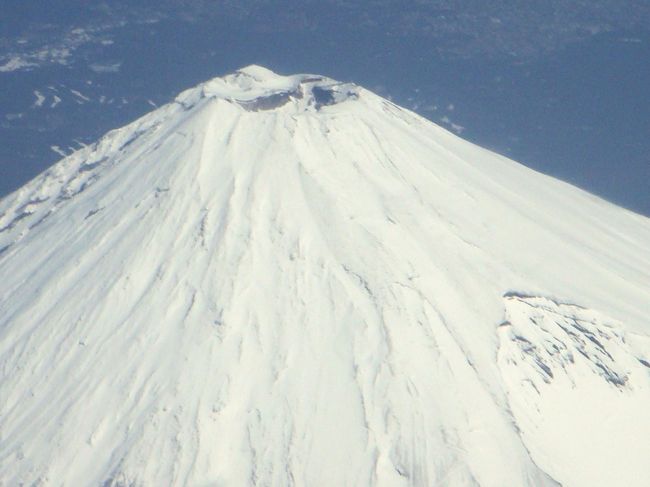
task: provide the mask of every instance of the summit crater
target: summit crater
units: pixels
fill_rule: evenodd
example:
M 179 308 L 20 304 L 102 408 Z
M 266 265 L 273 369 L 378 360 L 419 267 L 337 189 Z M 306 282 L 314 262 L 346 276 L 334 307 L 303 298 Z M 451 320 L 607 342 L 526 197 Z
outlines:
M 177 97 L 176 101 L 186 107 L 193 106 L 199 99 L 208 98 L 222 99 L 238 105 L 248 111 L 260 111 L 273 110 L 291 104 L 296 111 L 312 111 L 358 98 L 362 89 L 355 84 L 342 82 L 324 76 L 309 74 L 299 74 L 286 76 L 280 75 L 266 68 L 255 65 L 250 65 L 226 76 L 214 78 L 196 87 L 186 91 Z

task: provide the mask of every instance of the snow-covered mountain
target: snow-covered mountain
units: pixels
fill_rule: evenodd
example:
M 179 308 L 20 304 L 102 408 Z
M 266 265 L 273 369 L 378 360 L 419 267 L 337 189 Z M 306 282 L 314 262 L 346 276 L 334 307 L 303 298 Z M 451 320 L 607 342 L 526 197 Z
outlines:
M 254 65 L 182 93 L 175 101 L 71 155 L 0 203 L 0 485 L 85 486 L 530 486 L 648 486 L 650 474 L 650 221 L 469 143 L 358 86 L 312 75 L 281 76 Z

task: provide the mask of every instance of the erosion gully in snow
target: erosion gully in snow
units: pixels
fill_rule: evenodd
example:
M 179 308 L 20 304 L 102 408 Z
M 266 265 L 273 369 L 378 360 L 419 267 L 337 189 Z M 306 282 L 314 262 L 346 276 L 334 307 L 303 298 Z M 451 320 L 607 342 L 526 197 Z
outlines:
M 143 486 L 580 486 L 649 485 L 650 429 L 650 221 L 474 145 L 356 85 L 311 75 L 281 76 L 255 65 L 181 93 L 174 101 L 65 158 L 0 203 L 0 485 L 136 487 Z

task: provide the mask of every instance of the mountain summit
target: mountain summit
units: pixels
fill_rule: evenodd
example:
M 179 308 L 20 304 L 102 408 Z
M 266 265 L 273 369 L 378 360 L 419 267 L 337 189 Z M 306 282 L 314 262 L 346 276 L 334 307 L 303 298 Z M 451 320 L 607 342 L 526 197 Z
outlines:
M 265 68 L 253 65 L 242 69 L 234 74 L 212 80 L 181 94 L 175 101 L 190 106 L 194 105 L 200 98 L 221 98 L 237 104 L 248 111 L 258 111 L 276 109 L 288 104 L 296 112 L 302 112 L 308 110 L 317 110 L 324 106 L 336 104 L 351 99 L 357 99 L 359 90 L 354 84 L 340 83 L 327 77 L 311 75 L 280 76 Z
M 360 87 L 313 75 L 280 76 L 255 65 L 184 92 L 171 103 L 69 156 L 0 203 L 0 485 L 135 487 L 146 486 L 557 486 L 648 486 L 650 447 L 650 221 L 474 145 Z

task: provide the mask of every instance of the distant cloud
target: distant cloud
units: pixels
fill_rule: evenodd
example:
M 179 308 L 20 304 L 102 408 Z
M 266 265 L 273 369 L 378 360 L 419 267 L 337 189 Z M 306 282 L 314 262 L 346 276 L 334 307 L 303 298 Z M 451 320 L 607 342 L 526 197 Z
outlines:
M 47 42 L 36 45 L 21 38 L 16 41 L 13 49 L 0 57 L 0 72 L 7 72 L 32 69 L 49 65 L 71 65 L 73 55 L 80 47 L 90 44 L 110 45 L 113 41 L 107 38 L 108 32 L 124 24 L 120 22 L 114 22 L 103 25 L 84 28 L 73 28 L 54 38 L 46 38 Z M 98 69 L 102 72 L 114 72 L 119 69 L 119 64 L 106 65 L 98 64 Z
M 67 157 L 67 153 L 57 145 L 53 145 L 49 147 L 52 151 L 63 157 Z
M 465 131 L 465 127 L 462 126 L 453 122 L 447 116 L 443 116 L 445 117 L 439 118 L 440 122 L 441 122 L 449 127 L 455 132 L 460 135 Z
M 36 64 L 28 61 L 24 59 L 19 56 L 13 56 L 4 64 L 0 66 L 0 72 L 10 72 L 25 69 L 36 66 Z
M 14 54 L 10 56 L 9 60 L 0 66 L 0 72 L 10 72 L 31 69 L 46 64 L 54 64 L 67 65 L 71 54 L 71 50 L 65 47 L 55 48 L 50 48 L 46 47 L 35 51 L 24 54 Z
M 22 119 L 24 117 L 24 113 L 9 113 L 5 115 L 6 120 L 10 121 Z
M 84 95 L 80 92 L 78 90 L 70 89 L 70 91 L 74 96 L 78 98 L 77 103 L 83 104 L 85 102 L 90 102 L 91 100 L 90 98 Z
M 44 102 L 46 98 L 42 93 L 37 90 L 36 89 L 33 93 L 36 98 L 36 100 L 33 105 L 35 107 L 42 107 Z
M 93 72 L 101 74 L 102 73 L 114 73 L 119 72 L 122 64 L 121 62 L 116 62 L 112 63 L 94 63 L 88 66 Z

